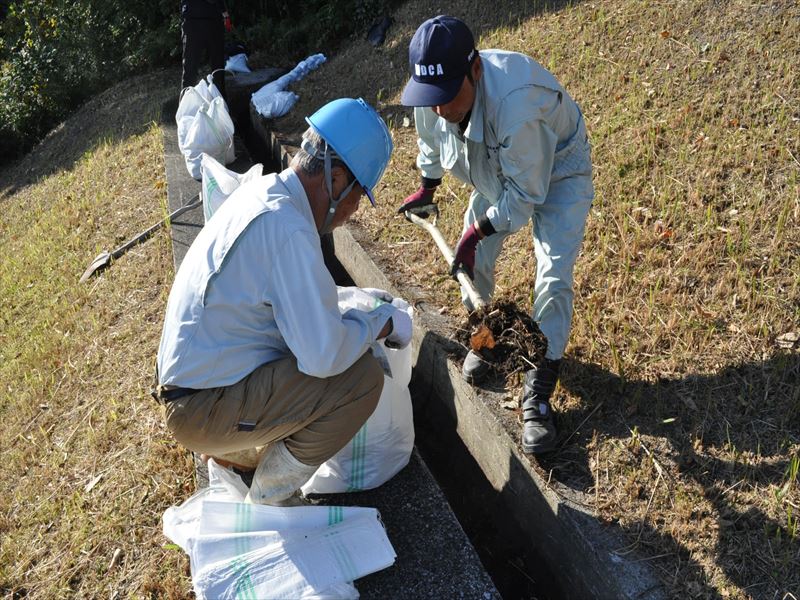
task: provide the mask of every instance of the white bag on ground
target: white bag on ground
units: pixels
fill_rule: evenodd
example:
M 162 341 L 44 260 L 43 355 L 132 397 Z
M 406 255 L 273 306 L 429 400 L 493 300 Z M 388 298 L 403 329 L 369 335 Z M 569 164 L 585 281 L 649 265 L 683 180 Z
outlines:
M 251 95 L 251 103 L 258 113 L 266 118 L 277 118 L 290 110 L 299 97 L 291 92 L 283 91 L 292 83 L 298 81 L 317 68 L 327 60 L 323 54 L 315 54 L 301 61 L 288 73 L 262 87 Z
M 311 529 L 270 532 L 235 536 L 228 539 L 222 544 L 217 536 L 204 545 L 202 537 L 195 540 L 193 578 L 196 594 L 209 598 L 305 598 L 322 594 L 330 598 L 332 587 L 341 585 L 390 566 L 394 563 L 395 554 L 375 511 L 373 515 L 362 515 L 333 524 Z M 226 554 L 227 558 L 204 564 L 199 563 L 201 557 L 220 557 Z M 349 597 L 355 596 L 340 588 Z M 203 552 L 195 552 L 202 546 Z
M 199 491 L 181 505 L 168 509 L 164 515 L 164 534 L 189 554 L 195 595 L 200 599 L 252 597 L 322 599 L 357 599 L 359 595 L 352 580 L 392 565 L 396 556 L 375 508 L 363 507 L 314 506 L 286 508 L 242 503 L 246 489 L 239 476 L 210 460 L 209 465 L 209 487 Z
M 241 185 L 262 176 L 263 167 L 260 163 L 254 164 L 245 174 L 239 174 L 227 169 L 211 156 L 203 153 L 201 160 L 201 169 L 202 181 L 201 192 L 203 207 L 204 219 L 206 223 L 216 211 L 233 192 Z
M 235 502 L 243 502 L 248 492 L 248 488 L 237 474 L 219 465 L 212 458 L 208 462 L 209 486 L 198 491 L 180 505 L 168 508 L 163 515 L 163 534 L 187 552 L 189 545 L 189 540 L 198 534 L 201 528 L 201 518 L 204 502 L 211 500 L 227 506 Z
M 339 452 L 323 464 L 302 488 L 304 493 L 336 493 L 372 489 L 383 484 L 408 464 L 414 443 L 414 431 L 412 407 L 408 386 L 411 376 L 411 347 L 396 349 L 386 348 L 380 341 L 391 368 L 392 376 L 386 376 L 382 393 L 375 411 L 350 442 Z M 339 310 L 343 313 L 350 309 L 370 311 L 383 302 L 356 287 L 339 288 Z
M 178 128 L 178 139 L 179 147 L 182 151 L 185 146 L 186 134 L 194 118 L 200 109 L 206 107 L 214 99 L 222 96 L 209 75 L 208 80 L 202 79 L 194 86 L 185 88 L 182 92 L 178 108 L 176 114 L 176 121 Z
M 235 72 L 250 73 L 251 71 L 247 63 L 247 55 L 243 53 L 239 53 L 228 58 L 225 65 L 225 71 Z
M 178 146 L 185 159 L 187 169 L 192 177 L 199 180 L 201 176 L 201 159 L 204 152 L 223 164 L 227 164 L 235 160 L 235 151 L 233 141 L 234 127 L 224 100 L 209 76 L 209 81 L 201 80 L 196 86 L 184 89 L 176 116 L 178 128 Z

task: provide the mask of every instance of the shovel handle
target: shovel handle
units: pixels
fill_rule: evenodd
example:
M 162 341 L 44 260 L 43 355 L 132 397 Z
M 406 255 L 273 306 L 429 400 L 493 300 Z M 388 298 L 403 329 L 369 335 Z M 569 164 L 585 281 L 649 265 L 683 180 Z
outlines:
M 413 223 L 422 227 L 432 236 L 435 242 L 448 264 L 452 265 L 455 258 L 453 252 L 447 243 L 440 230 L 433 224 L 406 210 L 405 217 Z M 472 281 L 463 269 L 459 269 L 456 273 L 457 280 L 465 291 L 471 302 L 476 310 L 482 308 L 485 304 L 478 293 Z

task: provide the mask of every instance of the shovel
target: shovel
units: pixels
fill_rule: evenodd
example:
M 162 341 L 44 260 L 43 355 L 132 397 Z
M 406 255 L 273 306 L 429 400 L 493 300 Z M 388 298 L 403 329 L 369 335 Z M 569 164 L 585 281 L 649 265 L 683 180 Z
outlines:
M 452 265 L 455 257 L 453 252 L 435 223 L 437 210 L 435 211 L 434 222 L 431 223 L 410 211 L 406 211 L 404 214 L 407 219 L 413 223 L 420 226 L 429 232 L 449 265 Z M 482 308 L 485 304 L 478 293 L 472 281 L 463 269 L 459 269 L 456 273 L 456 277 L 469 298 L 475 310 Z
M 194 196 L 189 203 L 174 211 L 161 221 L 153 225 L 121 246 L 110 252 L 104 251 L 99 254 L 86 269 L 79 281 L 83 284 L 94 275 L 102 271 L 133 247 L 147 240 L 162 227 L 168 224 L 171 220 L 196 207 L 202 203 L 199 194 Z

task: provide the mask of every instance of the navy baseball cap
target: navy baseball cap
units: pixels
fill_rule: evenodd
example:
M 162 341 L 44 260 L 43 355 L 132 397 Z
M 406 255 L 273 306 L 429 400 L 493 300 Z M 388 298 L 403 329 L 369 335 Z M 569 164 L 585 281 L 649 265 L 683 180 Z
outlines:
M 437 106 L 446 104 L 456 97 L 469 70 L 476 52 L 473 35 L 465 23 L 455 17 L 440 15 L 426 21 L 417 29 L 409 45 L 409 64 L 411 77 L 406 85 L 401 98 L 402 104 L 406 106 Z

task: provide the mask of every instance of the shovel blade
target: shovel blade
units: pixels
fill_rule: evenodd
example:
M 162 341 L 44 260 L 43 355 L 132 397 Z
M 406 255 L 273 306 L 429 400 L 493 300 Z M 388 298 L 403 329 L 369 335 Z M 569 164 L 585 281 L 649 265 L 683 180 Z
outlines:
M 112 258 L 111 253 L 107 251 L 104 251 L 99 254 L 87 268 L 80 279 L 80 283 L 84 283 L 95 274 L 105 269 L 110 263 Z

